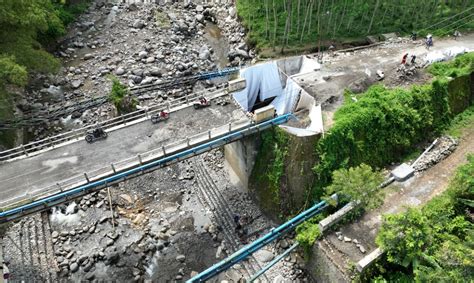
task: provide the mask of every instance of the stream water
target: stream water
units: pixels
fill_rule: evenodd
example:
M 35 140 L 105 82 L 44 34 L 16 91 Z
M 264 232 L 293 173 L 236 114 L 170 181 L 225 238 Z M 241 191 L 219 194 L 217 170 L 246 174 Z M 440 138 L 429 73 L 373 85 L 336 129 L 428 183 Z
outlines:
M 214 52 L 214 57 L 217 58 L 217 64 L 220 69 L 224 68 L 228 65 L 229 61 L 227 55 L 229 50 L 229 46 L 225 38 L 221 33 L 221 29 L 215 24 L 211 22 L 207 22 L 205 28 L 205 33 L 204 37 L 207 39 L 208 43 Z

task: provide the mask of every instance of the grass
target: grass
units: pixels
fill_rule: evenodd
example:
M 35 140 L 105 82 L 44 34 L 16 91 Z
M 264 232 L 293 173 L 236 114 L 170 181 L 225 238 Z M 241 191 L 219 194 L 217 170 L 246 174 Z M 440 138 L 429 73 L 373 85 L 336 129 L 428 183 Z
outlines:
M 158 26 L 162 28 L 170 28 L 171 26 L 171 25 L 170 21 L 168 17 L 164 12 L 157 10 L 155 12 L 155 19 Z
M 451 122 L 450 126 L 449 126 L 445 132 L 445 134 L 449 135 L 456 138 L 460 138 L 461 137 L 463 133 L 467 128 L 474 127 L 474 105 L 472 105 L 463 112 L 455 117 Z

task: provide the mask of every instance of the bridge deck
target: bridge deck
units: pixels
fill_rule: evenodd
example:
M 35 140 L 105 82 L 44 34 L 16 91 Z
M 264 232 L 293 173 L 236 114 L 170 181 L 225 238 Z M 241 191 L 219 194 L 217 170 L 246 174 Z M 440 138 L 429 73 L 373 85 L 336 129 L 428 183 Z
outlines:
M 83 140 L 45 152 L 39 155 L 6 163 L 0 165 L 0 206 L 3 207 L 13 200 L 18 200 L 29 194 L 35 194 L 45 188 L 55 186 L 57 182 L 88 173 L 91 177 L 98 170 L 145 152 L 165 146 L 194 135 L 228 123 L 239 121 L 245 117 L 232 103 L 225 106 L 214 105 L 208 108 L 197 110 L 187 108 L 171 114 L 170 120 L 153 125 L 149 120 L 110 132 L 107 139 L 88 144 Z

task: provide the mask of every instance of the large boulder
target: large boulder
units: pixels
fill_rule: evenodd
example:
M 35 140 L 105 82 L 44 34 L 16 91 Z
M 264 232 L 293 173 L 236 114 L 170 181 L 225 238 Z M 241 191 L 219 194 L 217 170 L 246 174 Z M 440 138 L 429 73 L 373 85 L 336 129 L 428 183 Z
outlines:
M 135 20 L 132 26 L 133 26 L 133 28 L 137 29 L 141 29 L 145 27 L 146 25 L 144 21 L 140 19 L 136 19 L 138 20 Z
M 210 60 L 211 58 L 211 54 L 207 46 L 208 45 L 204 45 L 200 48 L 199 53 L 199 58 L 203 60 Z

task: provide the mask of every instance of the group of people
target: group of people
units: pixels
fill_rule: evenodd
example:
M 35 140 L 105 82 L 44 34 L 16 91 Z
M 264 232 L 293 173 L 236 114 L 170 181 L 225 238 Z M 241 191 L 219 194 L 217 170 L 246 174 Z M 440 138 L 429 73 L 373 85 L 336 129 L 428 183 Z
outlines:
M 408 58 L 409 54 L 410 53 L 405 53 L 402 58 L 401 64 L 404 65 L 408 64 L 407 63 Z M 416 60 L 417 56 L 414 54 L 413 54 L 409 57 L 411 58 L 410 61 L 410 65 L 414 65 L 416 64 Z

